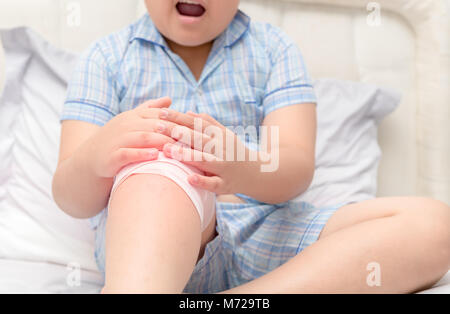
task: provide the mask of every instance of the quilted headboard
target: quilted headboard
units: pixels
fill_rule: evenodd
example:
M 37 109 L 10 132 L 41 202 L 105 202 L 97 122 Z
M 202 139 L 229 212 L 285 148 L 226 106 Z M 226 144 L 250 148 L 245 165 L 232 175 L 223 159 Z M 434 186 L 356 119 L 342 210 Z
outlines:
M 404 94 L 401 107 L 383 123 L 379 135 L 383 153 L 379 177 L 379 196 L 416 194 L 431 196 L 450 203 L 450 105 L 449 85 L 450 59 L 450 0 L 379 0 L 375 2 L 359 0 L 242 0 L 242 9 L 255 19 L 268 21 L 283 28 L 297 41 L 304 54 L 310 71 L 315 78 L 332 77 L 375 83 L 395 88 Z M 0 28 L 22 25 L 31 26 L 56 45 L 67 49 L 81 51 L 92 41 L 132 22 L 145 11 L 142 0 L 0 0 Z M 0 87 L 3 75 L 3 59 L 0 51 Z

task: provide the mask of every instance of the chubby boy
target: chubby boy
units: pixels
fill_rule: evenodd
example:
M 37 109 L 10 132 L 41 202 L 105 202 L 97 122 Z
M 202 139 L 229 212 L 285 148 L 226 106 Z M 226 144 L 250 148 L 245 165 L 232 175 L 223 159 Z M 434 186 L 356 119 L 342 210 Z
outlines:
M 238 9 L 239 0 L 145 0 L 148 13 L 134 24 L 97 42 L 83 55 L 71 81 L 63 112 L 60 158 L 53 184 L 54 198 L 63 211 L 77 218 L 91 218 L 97 233 L 96 256 L 99 267 L 105 274 L 104 293 L 218 293 L 281 293 L 412 292 L 431 285 L 449 270 L 450 263 L 450 211 L 447 205 L 431 199 L 408 197 L 374 199 L 359 203 L 341 204 L 327 208 L 317 208 L 310 204 L 289 202 L 308 188 L 314 173 L 316 118 L 314 90 L 298 47 L 280 30 L 267 24 L 254 22 Z M 260 170 L 268 161 L 260 153 L 255 161 L 247 158 L 260 149 L 257 143 L 263 132 L 257 131 L 256 137 L 233 133 L 232 127 L 252 127 L 267 127 L 268 154 L 278 159 L 277 168 L 268 172 Z M 367 285 L 367 265 L 377 263 L 382 273 L 381 285 Z M 225 157 L 216 151 L 230 152 L 231 148 L 244 151 L 244 161 Z M 223 147 L 207 150 L 206 146 L 222 136 Z M 206 132 L 212 127 L 220 132 Z

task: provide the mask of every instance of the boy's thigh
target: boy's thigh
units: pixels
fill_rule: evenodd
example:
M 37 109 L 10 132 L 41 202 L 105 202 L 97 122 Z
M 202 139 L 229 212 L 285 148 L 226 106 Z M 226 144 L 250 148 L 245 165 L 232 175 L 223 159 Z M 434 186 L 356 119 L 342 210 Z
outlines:
M 213 218 L 209 224 L 206 228 L 202 233 L 201 244 L 200 252 L 199 253 L 198 260 L 196 261 L 200 261 L 204 255 L 207 244 L 214 240 L 218 235 L 217 230 L 216 232 L 217 224 L 216 217 L 215 212 Z
M 179 213 L 181 218 L 183 211 L 195 213 L 195 206 L 183 190 L 174 182 L 164 176 L 153 174 L 132 174 L 121 182 L 120 186 L 116 187 L 111 194 L 109 204 L 107 209 L 108 213 L 108 219 L 115 214 L 122 216 L 122 219 L 137 213 L 132 210 L 142 208 L 140 218 L 145 218 L 145 212 L 154 211 L 175 212 Z M 130 219 L 139 219 L 139 217 L 130 217 Z
M 384 198 L 377 198 L 357 203 L 353 203 L 342 207 L 330 218 L 322 231 L 320 238 L 323 238 L 335 232 L 352 226 L 361 223 L 376 219 L 391 217 L 403 213 L 408 213 L 409 217 L 424 215 L 429 216 L 434 214 L 433 209 L 443 206 L 439 202 L 431 199 L 420 197 L 386 197 Z

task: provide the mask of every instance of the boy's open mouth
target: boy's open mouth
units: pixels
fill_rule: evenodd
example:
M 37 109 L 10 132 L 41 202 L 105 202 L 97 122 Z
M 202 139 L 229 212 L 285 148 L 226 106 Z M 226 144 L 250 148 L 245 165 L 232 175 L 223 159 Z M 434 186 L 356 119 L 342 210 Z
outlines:
M 176 7 L 179 14 L 182 15 L 192 17 L 201 17 L 206 11 L 206 9 L 200 4 L 192 0 L 181 0 L 177 3 Z

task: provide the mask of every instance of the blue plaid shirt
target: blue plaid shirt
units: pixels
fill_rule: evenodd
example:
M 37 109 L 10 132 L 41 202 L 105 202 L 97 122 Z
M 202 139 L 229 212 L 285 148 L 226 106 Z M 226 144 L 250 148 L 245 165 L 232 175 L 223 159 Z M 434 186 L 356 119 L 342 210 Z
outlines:
M 200 79 L 197 81 L 188 67 L 181 58 L 170 50 L 165 40 L 156 28 L 148 14 L 130 26 L 95 43 L 83 54 L 69 84 L 67 99 L 64 105 L 61 120 L 79 120 L 102 126 L 119 113 L 132 109 L 147 100 L 168 96 L 173 100 L 172 109 L 182 112 L 191 111 L 210 115 L 227 127 L 246 126 L 260 126 L 268 113 L 286 106 L 302 103 L 316 103 L 316 98 L 299 49 L 295 43 L 280 30 L 266 23 L 254 22 L 240 10 L 227 29 L 216 39 Z

